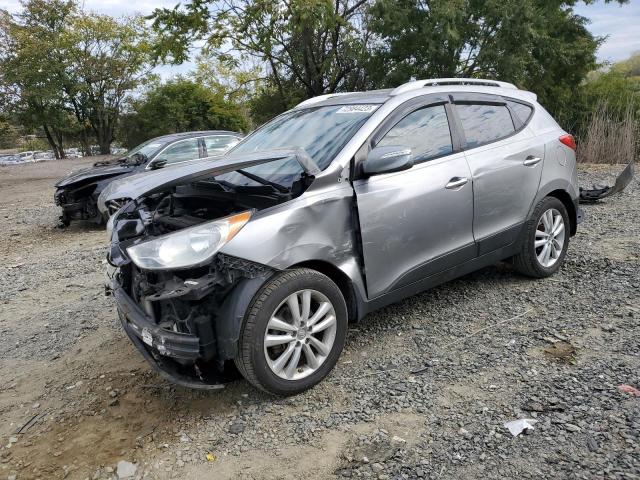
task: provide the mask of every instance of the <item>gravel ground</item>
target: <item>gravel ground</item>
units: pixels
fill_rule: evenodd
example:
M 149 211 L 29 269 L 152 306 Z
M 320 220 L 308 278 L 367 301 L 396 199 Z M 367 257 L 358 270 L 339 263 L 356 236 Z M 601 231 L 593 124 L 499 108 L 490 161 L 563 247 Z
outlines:
M 640 194 L 637 180 L 621 195 L 585 208 L 587 218 L 571 242 L 565 266 L 552 278 L 536 281 L 517 276 L 505 264 L 488 268 L 386 308 L 351 326 L 346 348 L 336 369 L 321 385 L 302 395 L 287 399 L 272 399 L 239 380 L 220 392 L 198 392 L 172 386 L 150 371 L 116 324 L 113 303 L 101 293 L 105 235 L 100 228 L 76 223 L 66 230 L 55 230 L 57 212 L 52 200 L 54 181 L 90 159 L 0 168 L 0 419 L 0 479 L 60 478 L 83 479 L 143 478 L 154 479 L 211 478 L 361 478 L 384 479 L 425 478 L 640 478 L 640 397 L 619 390 L 622 384 L 640 388 Z M 582 167 L 581 184 L 610 182 L 620 167 Z M 524 418 L 535 420 L 535 429 L 513 438 L 503 423 Z

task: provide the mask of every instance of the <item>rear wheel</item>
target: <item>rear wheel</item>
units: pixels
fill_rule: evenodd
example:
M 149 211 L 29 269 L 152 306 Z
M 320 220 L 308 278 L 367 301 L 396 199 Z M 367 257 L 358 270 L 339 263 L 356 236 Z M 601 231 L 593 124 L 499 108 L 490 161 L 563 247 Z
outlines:
M 563 203 L 555 197 L 546 197 L 539 202 L 525 228 L 525 237 L 521 252 L 514 257 L 514 266 L 520 273 L 537 278 L 543 278 L 551 275 L 559 269 L 564 261 L 569 242 L 570 223 L 567 211 Z
M 347 329 L 347 313 L 345 301 L 338 287 L 325 275 L 311 269 L 297 269 L 281 273 L 268 282 L 256 295 L 246 315 L 241 334 L 238 354 L 235 360 L 239 370 L 248 381 L 258 388 L 277 395 L 293 395 L 308 389 L 320 382 L 334 367 L 343 348 Z

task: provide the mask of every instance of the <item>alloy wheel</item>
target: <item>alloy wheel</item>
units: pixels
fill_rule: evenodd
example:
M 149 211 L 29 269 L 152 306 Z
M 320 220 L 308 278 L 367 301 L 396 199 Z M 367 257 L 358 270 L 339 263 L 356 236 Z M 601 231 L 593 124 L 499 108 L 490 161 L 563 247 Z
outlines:
M 557 210 L 553 208 L 544 211 L 538 222 L 535 234 L 535 241 L 534 246 L 537 259 L 540 265 L 546 268 L 552 267 L 559 259 L 562 253 L 564 247 L 566 231 L 564 221 L 561 213 Z
M 327 297 L 318 291 L 310 289 L 305 289 L 290 294 L 276 309 L 269 319 L 264 337 L 264 353 L 268 364 L 272 372 L 279 377 L 288 380 L 299 380 L 315 372 L 324 362 L 332 350 L 336 335 L 337 325 L 335 309 Z

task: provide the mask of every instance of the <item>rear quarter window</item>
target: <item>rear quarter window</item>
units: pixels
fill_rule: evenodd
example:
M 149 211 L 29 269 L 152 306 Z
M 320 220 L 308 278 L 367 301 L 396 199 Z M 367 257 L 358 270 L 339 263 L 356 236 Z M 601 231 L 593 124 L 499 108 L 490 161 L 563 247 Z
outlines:
M 515 127 L 510 113 L 507 107 L 502 105 L 478 104 L 456 104 L 456 109 L 461 121 L 466 139 L 466 147 L 471 148 L 501 139 L 515 133 Z
M 517 130 L 518 129 L 525 125 L 529 120 L 533 113 L 533 109 L 531 106 L 517 102 L 511 101 L 506 101 L 514 117 L 513 119 Z

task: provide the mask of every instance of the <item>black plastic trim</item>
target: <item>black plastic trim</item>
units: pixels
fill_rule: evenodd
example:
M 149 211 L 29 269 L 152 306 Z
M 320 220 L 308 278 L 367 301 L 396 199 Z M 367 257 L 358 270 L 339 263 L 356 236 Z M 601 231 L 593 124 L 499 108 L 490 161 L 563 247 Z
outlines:
M 130 332 L 134 334 L 138 339 L 143 340 L 143 331 L 147 332 L 151 335 L 153 345 L 150 346 L 164 356 L 179 360 L 194 361 L 200 358 L 200 339 L 195 335 L 168 331 L 160 327 L 149 317 L 121 287 L 115 286 L 113 293 L 115 299 L 119 310 L 124 317 L 123 323 L 125 323 Z

